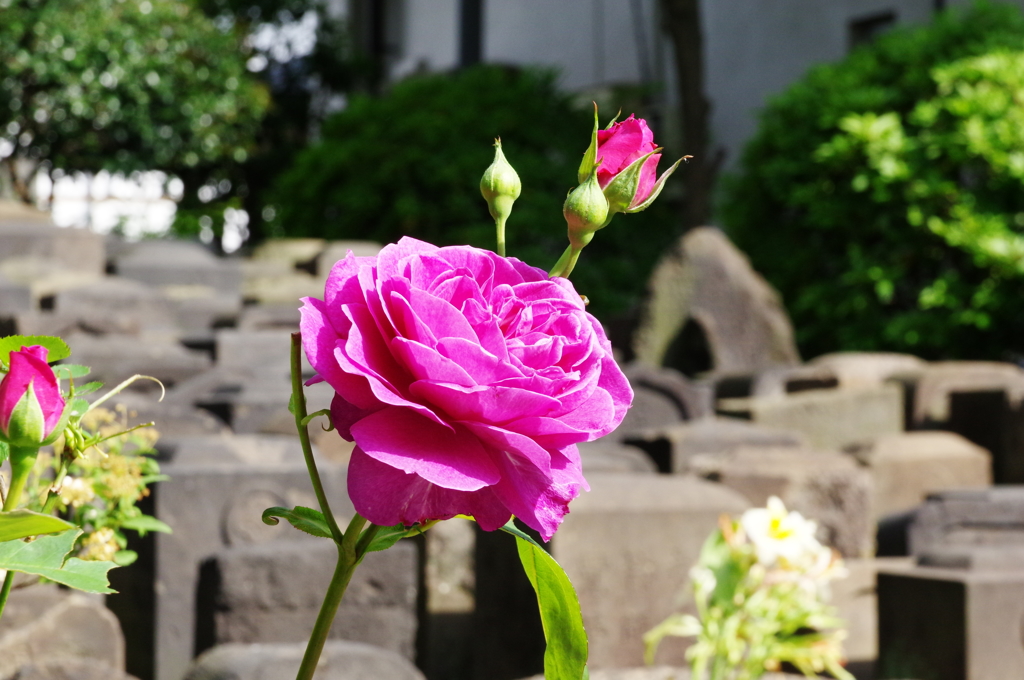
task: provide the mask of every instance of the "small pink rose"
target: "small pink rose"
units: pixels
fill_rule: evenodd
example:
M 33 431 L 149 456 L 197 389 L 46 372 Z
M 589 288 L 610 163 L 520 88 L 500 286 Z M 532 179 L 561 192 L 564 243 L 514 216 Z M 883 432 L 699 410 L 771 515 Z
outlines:
M 621 173 L 635 161 L 657 149 L 653 134 L 644 119 L 636 119 L 632 113 L 628 118 L 612 125 L 608 130 L 598 130 L 598 141 L 597 158 L 600 163 L 597 172 L 599 184 L 603 190 Z M 657 179 L 657 167 L 662 154 L 656 152 L 644 162 L 639 175 L 639 182 L 633 195 L 621 198 L 622 208 L 632 208 L 643 204 L 651 195 L 654 190 Z M 616 197 L 609 197 L 614 204 Z
M 500 528 L 513 514 L 550 539 L 579 490 L 587 490 L 576 445 L 611 432 L 621 421 L 633 397 L 628 383 L 612 357 L 611 347 L 598 321 L 588 314 L 571 283 L 511 258 L 467 246 L 440 248 L 408 237 L 384 248 L 377 257 L 348 257 L 335 265 L 327 281 L 324 299 L 306 298 L 302 310 L 302 338 L 307 357 L 319 376 L 336 390 L 331 416 L 341 436 L 356 443 L 349 468 L 348 491 L 357 511 L 375 524 L 391 526 L 471 514 L 486 531 Z
M 48 350 L 41 346 L 29 346 L 10 353 L 9 371 L 0 382 L 0 437 L 12 445 L 20 447 L 38 447 L 48 439 L 61 420 L 65 405 L 56 376 L 46 361 Z

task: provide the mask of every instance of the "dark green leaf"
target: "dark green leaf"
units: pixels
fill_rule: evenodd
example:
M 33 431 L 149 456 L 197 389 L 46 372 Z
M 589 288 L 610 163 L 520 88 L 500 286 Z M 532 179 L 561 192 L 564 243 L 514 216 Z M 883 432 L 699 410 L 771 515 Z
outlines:
M 54 367 L 54 371 L 57 377 L 61 379 L 74 378 L 79 378 L 87 375 L 92 371 L 89 367 L 81 365 L 69 364 L 63 364 Z
M 172 533 L 172 529 L 165 523 L 151 516 L 144 515 L 123 521 L 120 527 L 136 531 L 143 535 L 147 532 L 154 531 L 152 532 Z
M 0 569 L 8 570 L 38 575 L 73 588 L 89 592 L 106 594 L 116 592 L 110 589 L 106 573 L 116 566 L 114 562 L 98 561 L 86 561 L 73 557 L 67 558 L 68 554 L 74 549 L 75 541 L 82 532 L 78 529 L 53 535 L 42 536 L 31 542 L 11 541 L 0 543 Z
M 331 531 L 324 518 L 323 514 L 316 510 L 302 506 L 298 506 L 291 510 L 281 507 L 272 507 L 265 510 L 262 516 L 263 522 L 269 525 L 277 525 L 280 519 L 284 519 L 297 529 L 314 536 L 332 538 Z
M 70 348 L 61 338 L 50 336 L 26 336 L 14 335 L 0 338 L 0 361 L 6 366 L 10 365 L 9 355 L 13 351 L 19 351 L 23 347 L 39 345 L 48 349 L 47 361 L 52 363 L 70 356 Z
M 544 660 L 544 674 L 546 680 L 581 680 L 587 676 L 588 643 L 576 592 L 564 571 L 550 555 L 532 538 L 514 525 L 513 519 L 501 529 L 516 536 L 519 555 L 525 571 L 537 595 L 541 618 L 547 645 Z
M 35 512 L 25 509 L 21 509 L 8 512 L 0 512 L 0 543 L 37 535 L 55 533 L 73 529 L 74 525 L 56 517 Z
M 366 552 L 382 551 L 391 547 L 409 533 L 410 529 L 401 524 L 388 527 L 381 527 L 367 548 Z

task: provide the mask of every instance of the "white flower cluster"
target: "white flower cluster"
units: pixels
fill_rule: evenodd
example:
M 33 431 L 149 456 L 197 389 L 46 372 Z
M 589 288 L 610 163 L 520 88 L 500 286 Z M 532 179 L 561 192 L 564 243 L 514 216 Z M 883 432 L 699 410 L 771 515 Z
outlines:
M 841 563 L 835 556 L 831 548 L 822 545 L 816 537 L 817 523 L 804 517 L 800 512 L 788 511 L 780 499 L 773 496 L 768 500 L 766 508 L 755 508 L 747 510 L 741 518 L 740 525 L 745 536 L 754 548 L 758 563 L 767 570 L 789 574 L 793 577 L 811 582 L 824 582 L 844 575 Z

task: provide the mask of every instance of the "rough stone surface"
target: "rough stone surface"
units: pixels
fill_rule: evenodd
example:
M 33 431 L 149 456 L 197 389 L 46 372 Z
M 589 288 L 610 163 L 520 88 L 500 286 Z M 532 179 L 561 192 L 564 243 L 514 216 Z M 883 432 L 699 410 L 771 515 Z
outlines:
M 32 257 L 51 261 L 64 269 L 79 271 L 98 276 L 104 272 L 105 260 L 103 237 L 86 229 L 60 228 L 55 226 L 48 215 L 15 201 L 0 200 L 0 260 L 17 257 Z
M 913 378 L 920 375 L 926 367 L 926 362 L 912 355 L 894 353 L 870 352 L 839 352 L 819 356 L 809 362 L 810 365 L 827 368 L 835 375 L 842 388 L 860 388 L 875 387 L 893 379 Z
M 750 396 L 761 397 L 784 396 L 791 393 L 815 389 L 827 389 L 837 387 L 838 379 L 830 368 L 821 366 L 805 365 L 793 366 L 770 367 L 759 372 L 752 378 Z
M 607 438 L 603 438 L 592 442 L 585 442 L 578 445 L 583 467 L 584 473 L 589 474 L 593 472 L 616 472 L 651 473 L 658 472 L 654 460 L 641 448 L 619 443 Z
M 173 481 L 157 484 L 154 491 L 156 515 L 171 526 L 175 533 L 156 535 L 156 680 L 179 680 L 190 662 L 196 638 L 196 593 L 201 565 L 224 547 L 250 545 L 277 540 L 304 540 L 305 535 L 286 525 L 268 526 L 261 521 L 262 510 L 274 506 L 315 506 L 315 501 L 301 453 L 293 436 L 291 446 L 246 446 L 246 439 L 225 437 L 220 448 L 212 446 L 205 451 L 189 452 L 185 446 L 179 447 L 174 460 L 162 468 Z M 347 498 L 344 468 L 319 458 L 318 466 L 338 521 L 345 524 L 354 512 Z M 249 442 L 272 442 L 285 440 L 259 436 Z
M 840 453 L 790 448 L 740 448 L 728 454 L 699 454 L 693 458 L 692 466 L 694 471 L 706 477 L 717 480 L 740 493 L 754 506 L 764 506 L 771 495 L 780 497 L 789 509 L 798 511 L 819 523 L 819 539 L 838 550 L 844 557 L 862 557 L 872 553 L 875 527 L 871 519 L 872 488 L 870 475 L 850 457 Z
M 811 390 L 774 397 L 755 397 L 718 400 L 718 412 L 722 415 L 746 418 L 759 425 L 802 432 L 813 446 L 824 449 L 840 449 L 868 442 L 876 437 L 903 432 L 903 392 L 898 386 L 886 384 L 876 388 Z
M 881 569 L 878 576 L 879 647 L 879 677 L 911 677 L 938 680 L 1011 680 L 1024 677 L 1024 647 L 1021 643 L 1021 622 L 1024 618 L 1024 570 L 1004 571 L 983 571 L 944 569 L 920 566 L 907 569 Z
M 728 454 L 742 447 L 749 448 L 763 447 L 774 448 L 807 448 L 807 439 L 800 432 L 763 427 L 743 420 L 723 418 L 705 418 L 684 423 L 680 423 L 635 434 L 627 439 L 628 443 L 643 449 L 657 461 L 667 460 L 665 467 L 673 472 L 680 473 L 689 471 L 692 458 L 698 454 Z
M 219 646 L 203 654 L 192 665 L 183 680 L 293 680 L 299 667 L 305 647 L 302 643 L 287 644 L 228 644 Z M 421 672 L 401 655 L 363 643 L 343 641 L 328 641 L 325 645 L 320 662 L 314 675 L 314 680 L 426 680 Z
M 911 558 L 890 558 L 845 559 L 844 565 L 848 573 L 846 577 L 830 582 L 831 604 L 837 608 L 839 618 L 843 620 L 847 637 L 843 643 L 844 652 L 849 662 L 857 667 L 871 666 L 878 657 L 877 575 L 880 569 L 897 569 L 912 566 Z
M 656 366 L 661 364 L 669 347 L 689 317 L 698 323 L 706 335 L 715 372 L 736 372 L 755 371 L 773 366 L 798 364 L 800 360 L 794 341 L 792 326 L 777 294 L 762 277 L 752 269 L 746 256 L 733 246 L 723 232 L 710 226 L 690 230 L 673 250 L 664 256 L 651 276 L 643 322 L 634 337 L 633 348 L 639 361 Z
M 956 434 L 948 432 L 917 431 L 885 436 L 875 440 L 872 444 L 857 452 L 858 459 L 867 466 L 873 479 L 874 495 L 873 509 L 875 518 L 910 510 L 923 502 L 931 494 L 952 489 L 988 487 L 992 482 L 991 458 L 988 452 Z
M 200 583 L 199 592 L 214 594 L 200 599 L 213 605 L 208 610 L 199 612 L 199 625 L 213 624 L 210 643 L 301 642 L 308 640 L 331 578 L 337 557 L 337 549 L 330 541 L 282 541 L 226 548 L 217 552 L 203 568 L 207 583 Z M 417 561 L 416 548 L 408 541 L 386 551 L 369 554 L 354 574 L 330 633 L 330 637 L 368 643 L 397 652 L 413 661 L 416 631 Z
M 604 473 L 587 476 L 592 490 L 579 496 L 550 545 L 551 552 L 568 574 L 578 594 L 590 645 L 590 669 L 642 666 L 643 662 L 642 634 L 675 611 L 689 573 L 707 536 L 716 528 L 720 513 L 740 514 L 748 505 L 740 495 L 718 484 L 684 476 Z M 526 676 L 542 670 L 544 645 L 534 597 L 517 561 L 515 543 L 503 535 L 478 532 L 476 560 L 477 609 L 475 615 L 475 677 L 503 680 Z M 658 655 L 662 663 L 682 664 L 689 640 L 674 638 L 664 642 Z
M 138 680 L 132 676 L 97 661 L 81 659 L 57 661 L 44 661 L 28 664 L 20 668 L 11 675 L 3 677 L 2 680 Z
M 943 546 L 1024 546 L 1024 486 L 1008 486 L 983 489 L 949 491 L 933 494 L 917 511 L 909 529 L 909 546 L 912 554 L 918 555 L 930 549 Z
M 634 391 L 633 404 L 620 425 L 609 437 L 620 440 L 649 429 L 705 416 L 712 412 L 711 392 L 705 387 L 693 384 L 679 372 L 669 368 L 655 368 L 639 363 L 633 363 L 624 367 L 624 372 Z
M 950 415 L 950 395 L 956 393 L 977 393 L 1002 391 L 1008 394 L 1011 407 L 1018 407 L 1024 399 L 1024 370 L 1012 364 L 999 362 L 951 361 L 928 363 L 917 382 L 913 412 L 914 423 L 920 425 L 949 421 Z
M 139 338 L 125 335 L 96 336 L 86 333 L 75 333 L 64 338 L 72 350 L 75 363 L 91 366 L 90 380 L 99 380 L 108 385 L 113 386 L 136 374 L 146 375 L 157 378 L 168 387 L 204 372 L 210 365 L 210 359 L 203 353 L 190 350 L 175 342 L 154 340 L 146 341 Z M 140 381 L 132 388 L 145 391 L 159 391 L 159 386 L 149 381 Z
M 327 243 L 325 249 L 317 256 L 316 265 L 316 275 L 322 279 L 326 279 L 331 269 L 336 262 L 345 258 L 350 250 L 356 257 L 370 257 L 375 256 L 379 253 L 383 246 L 379 243 L 371 241 L 336 241 Z
M 92 283 L 56 294 L 54 304 L 55 312 L 58 316 L 73 320 L 85 331 L 95 333 L 107 333 L 116 332 L 136 335 L 143 332 L 173 337 L 178 335 L 176 312 L 170 300 L 158 290 L 141 282 L 113 276 L 109 276 Z
M 34 302 L 31 287 L 27 285 L 11 281 L 0 273 L 0 316 L 10 318 L 17 314 L 31 313 L 34 308 Z
M 89 661 L 107 666 L 113 678 L 124 669 L 125 645 L 120 626 L 114 615 L 103 606 L 101 599 L 59 589 L 54 585 L 36 585 L 12 592 L 0 624 L 0 678 L 8 678 L 25 666 L 43 664 L 62 664 L 66 662 Z
M 595 670 L 590 673 L 590 680 L 691 680 L 690 668 L 663 666 Z M 759 680 L 795 680 L 806 679 L 806 676 L 780 673 L 768 673 L 762 676 Z M 544 680 L 544 675 L 537 675 L 525 680 Z
M 224 294 L 239 295 L 241 283 L 241 272 L 238 261 L 217 257 L 205 247 L 195 242 L 176 240 L 143 240 L 122 252 L 114 261 L 118 276 L 143 282 L 152 286 L 204 286 Z

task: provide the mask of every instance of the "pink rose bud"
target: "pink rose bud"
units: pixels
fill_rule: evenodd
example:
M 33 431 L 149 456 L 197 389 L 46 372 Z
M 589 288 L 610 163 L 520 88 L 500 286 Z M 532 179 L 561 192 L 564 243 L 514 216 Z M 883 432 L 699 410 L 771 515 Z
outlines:
M 631 114 L 626 120 L 612 124 L 606 129 L 597 131 L 597 178 L 609 202 L 611 212 L 633 213 L 646 209 L 660 193 L 666 180 L 679 165 L 679 160 L 657 179 L 657 169 L 661 149 L 655 145 L 652 133 L 645 120 L 636 118 Z
M 10 370 L 0 382 L 0 438 L 14 447 L 35 448 L 53 441 L 60 433 L 65 404 L 56 376 L 46 361 L 48 350 L 41 346 L 29 346 L 10 353 Z

